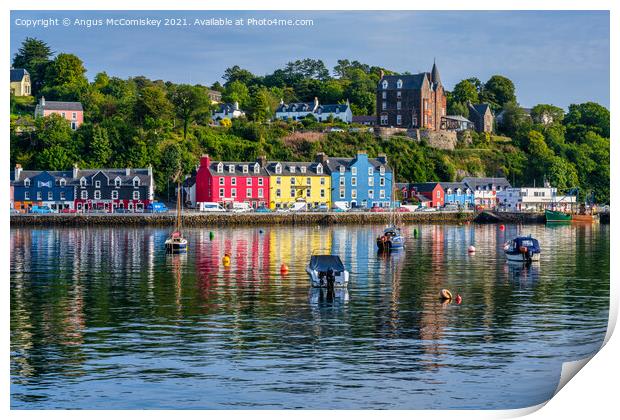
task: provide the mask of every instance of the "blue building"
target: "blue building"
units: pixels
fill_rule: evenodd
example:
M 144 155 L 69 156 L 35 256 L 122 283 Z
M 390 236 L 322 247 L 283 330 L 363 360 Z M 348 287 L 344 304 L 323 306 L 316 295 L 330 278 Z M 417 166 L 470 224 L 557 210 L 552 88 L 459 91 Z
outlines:
M 441 187 L 444 189 L 445 205 L 454 204 L 464 208 L 473 208 L 475 203 L 474 193 L 465 182 L 440 182 Z
M 317 161 L 322 163 L 328 170 L 331 176 L 331 182 L 332 206 L 337 207 L 340 203 L 350 208 L 390 207 L 392 202 L 393 184 L 393 173 L 388 164 L 386 155 L 380 155 L 375 159 L 370 159 L 365 151 L 359 151 L 355 158 L 329 157 L 322 153 L 317 155 Z
M 22 170 L 21 165 L 16 165 L 15 169 L 12 175 L 11 184 L 13 188 L 13 194 L 14 208 L 19 211 L 26 212 L 35 205 L 40 206 L 49 206 L 53 211 L 57 211 L 74 208 L 75 190 L 74 180 L 72 171 L 36 171 Z

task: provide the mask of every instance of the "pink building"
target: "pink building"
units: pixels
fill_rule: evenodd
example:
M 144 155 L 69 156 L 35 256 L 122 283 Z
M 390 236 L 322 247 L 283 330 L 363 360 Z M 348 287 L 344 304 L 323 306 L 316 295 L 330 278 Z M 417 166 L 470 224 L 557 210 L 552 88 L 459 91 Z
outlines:
M 46 101 L 44 97 L 41 97 L 35 109 L 35 117 L 44 117 L 53 114 L 59 114 L 71 124 L 71 129 L 76 130 L 83 122 L 83 108 L 81 102 Z
M 233 162 L 211 161 L 209 155 L 201 156 L 200 164 L 196 177 L 196 202 L 217 202 L 226 206 L 234 202 L 246 202 L 255 208 L 260 207 L 267 207 L 269 202 L 269 175 L 265 168 L 266 162 L 264 158 L 254 162 Z

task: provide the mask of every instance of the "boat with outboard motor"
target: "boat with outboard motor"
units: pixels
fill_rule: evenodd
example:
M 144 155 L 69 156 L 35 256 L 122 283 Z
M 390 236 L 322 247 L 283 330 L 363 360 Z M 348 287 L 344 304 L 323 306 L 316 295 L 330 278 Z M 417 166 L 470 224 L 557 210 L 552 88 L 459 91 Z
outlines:
M 335 255 L 312 255 L 309 263 L 306 268 L 306 272 L 309 274 L 312 286 L 313 287 L 340 288 L 347 287 L 349 279 L 349 273 L 345 268 L 339 256 Z
M 395 226 L 390 226 L 384 230 L 383 235 L 379 236 L 376 240 L 377 246 L 380 251 L 388 251 L 392 250 L 401 249 L 404 247 L 404 239 L 401 233 L 400 229 Z
M 516 237 L 511 241 L 504 243 L 504 252 L 508 261 L 516 261 L 530 263 L 530 262 L 539 261 L 541 251 L 539 243 L 537 239 L 531 237 L 531 235 L 526 237 Z
M 176 176 L 177 180 L 177 214 L 175 222 L 175 229 L 165 242 L 165 248 L 167 253 L 183 253 L 187 251 L 188 244 L 188 240 L 184 238 L 181 232 L 182 224 L 182 215 L 181 192 L 180 176 L 181 172 L 179 171 Z

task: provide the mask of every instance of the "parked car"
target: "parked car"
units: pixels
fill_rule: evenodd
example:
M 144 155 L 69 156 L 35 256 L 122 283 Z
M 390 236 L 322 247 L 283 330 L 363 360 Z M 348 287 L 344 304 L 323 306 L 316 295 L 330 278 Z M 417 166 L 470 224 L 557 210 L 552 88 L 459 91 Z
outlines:
M 52 213 L 51 209 L 47 206 L 34 206 L 30 209 L 30 213 L 35 214 L 48 214 Z
M 327 205 L 323 204 L 317 206 L 312 210 L 314 211 L 321 212 L 325 212 L 329 211 L 329 207 Z
M 226 210 L 219 203 L 215 202 L 200 202 L 199 205 L 199 211 L 204 212 L 225 212 Z
M 438 209 L 434 207 L 422 207 L 415 211 L 422 212 L 436 212 Z
M 273 211 L 266 207 L 260 207 L 255 210 L 256 213 L 270 213 Z
M 145 212 L 150 213 L 160 213 L 167 212 L 168 210 L 167 206 L 163 203 L 157 202 L 153 202 L 148 204 L 145 210 Z
M 252 211 L 253 210 L 252 206 L 248 203 L 242 202 L 233 202 L 231 211 L 235 213 L 248 212 Z
M 370 212 L 384 212 L 386 211 L 385 208 L 378 206 L 373 206 L 370 210 Z
M 406 207 L 404 207 L 400 206 L 402 207 L 398 207 L 394 210 L 397 212 L 401 212 L 406 213 L 413 211 Z
M 448 204 L 443 207 L 443 211 L 457 211 L 459 210 L 459 206 L 455 204 Z
M 77 210 L 73 208 L 65 208 L 60 210 L 60 213 L 68 214 L 77 213 Z
M 287 207 L 283 207 L 275 210 L 276 213 L 290 213 L 291 211 L 291 209 Z

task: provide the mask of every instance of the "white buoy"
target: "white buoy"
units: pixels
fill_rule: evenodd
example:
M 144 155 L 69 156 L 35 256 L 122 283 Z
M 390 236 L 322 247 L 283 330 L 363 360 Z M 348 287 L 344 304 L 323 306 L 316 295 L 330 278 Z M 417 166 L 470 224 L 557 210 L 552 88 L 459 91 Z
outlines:
M 475 246 L 471 245 L 468 248 L 468 252 L 471 253 L 475 253 L 476 251 L 476 250 Z

